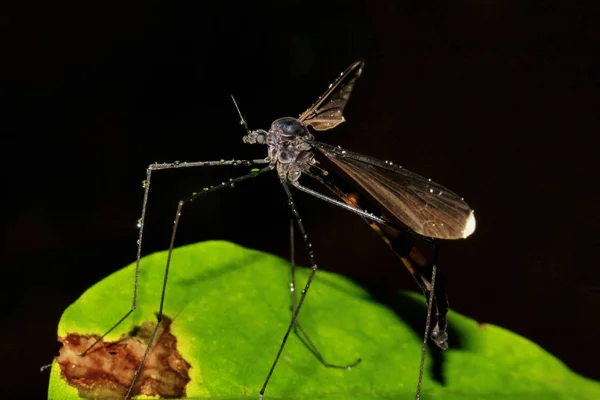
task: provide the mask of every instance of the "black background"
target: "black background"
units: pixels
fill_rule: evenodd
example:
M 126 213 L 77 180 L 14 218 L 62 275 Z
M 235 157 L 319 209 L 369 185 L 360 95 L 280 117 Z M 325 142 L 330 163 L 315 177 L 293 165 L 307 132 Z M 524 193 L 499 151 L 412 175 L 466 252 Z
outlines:
M 2 321 L 0 356 L 4 395 L 44 398 L 49 374 L 38 372 L 57 353 L 56 328 L 61 312 L 94 282 L 134 260 L 145 167 L 152 162 L 265 157 L 267 148 L 242 144 L 243 129 L 228 94 L 234 94 L 251 128 L 268 128 L 273 119 L 303 112 L 352 61 L 363 58 L 367 63 L 346 110 L 347 123 L 318 136 L 321 140 L 403 165 L 460 193 L 476 211 L 478 228 L 469 240 L 443 243 L 440 264 L 445 274 L 452 308 L 473 318 L 506 327 L 537 342 L 577 372 L 599 380 L 598 355 L 600 288 L 598 266 L 598 148 L 600 68 L 598 7 L 579 2 L 475 1 L 309 1 L 231 2 L 226 0 L 182 5 L 127 2 L 21 4 L 1 10 L 0 117 L 2 160 Z M 213 239 L 224 239 L 288 257 L 288 206 L 274 174 L 218 194 L 185 210 L 177 244 Z M 409 275 L 361 219 L 299 193 L 295 195 L 322 268 L 342 272 L 372 288 L 417 289 Z M 178 198 L 241 173 L 244 169 L 230 167 L 157 173 L 152 188 L 145 253 L 166 249 Z

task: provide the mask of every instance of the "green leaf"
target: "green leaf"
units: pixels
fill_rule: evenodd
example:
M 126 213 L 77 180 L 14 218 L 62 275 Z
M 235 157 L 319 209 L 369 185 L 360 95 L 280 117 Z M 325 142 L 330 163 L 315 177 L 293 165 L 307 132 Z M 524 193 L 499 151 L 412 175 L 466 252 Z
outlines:
M 177 348 L 191 366 L 187 398 L 256 399 L 290 320 L 289 263 L 277 257 L 226 242 L 214 241 L 182 247 L 174 250 L 165 304 L 165 314 L 173 319 L 172 332 L 177 337 Z M 328 361 L 345 365 L 360 356 L 363 362 L 350 370 L 331 369 L 323 366 L 296 335 L 291 335 L 266 392 L 266 399 L 414 399 L 422 339 L 422 325 L 413 330 L 392 308 L 374 300 L 367 291 L 346 278 L 319 270 L 300 314 L 302 325 Z M 451 311 L 449 316 L 451 348 L 444 352 L 428 352 L 422 395 L 422 399 L 600 399 L 600 383 L 577 376 L 561 362 L 535 344 L 504 329 L 489 324 L 483 325 Z M 65 311 L 59 324 L 58 335 L 63 338 L 67 333 L 102 334 L 131 307 L 134 267 L 133 263 L 93 286 Z M 160 298 L 166 253 L 161 252 L 142 258 L 140 276 L 138 309 L 106 339 L 114 341 L 144 321 L 154 321 Z M 398 293 L 387 299 L 388 303 L 407 315 L 426 314 L 423 298 L 414 294 Z M 54 362 L 50 380 L 49 399 L 78 398 L 77 391 L 62 380 L 59 366 Z M 305 281 L 309 270 L 302 268 L 299 274 L 298 289 Z

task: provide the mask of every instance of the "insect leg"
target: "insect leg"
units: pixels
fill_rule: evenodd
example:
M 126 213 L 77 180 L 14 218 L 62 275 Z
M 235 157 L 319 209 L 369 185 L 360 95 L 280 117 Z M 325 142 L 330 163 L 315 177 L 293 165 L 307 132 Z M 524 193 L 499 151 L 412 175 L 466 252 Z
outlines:
M 241 182 L 250 178 L 255 178 L 261 174 L 273 170 L 272 166 L 267 166 L 258 171 L 235 178 L 214 187 L 206 189 L 180 200 L 177 207 L 170 243 L 168 251 L 160 302 L 159 310 L 157 314 L 157 323 L 147 345 L 146 349 L 142 357 L 124 400 L 129 400 L 138 377 L 141 371 L 145 360 L 151 348 L 162 319 L 164 302 L 172 251 L 173 251 L 176 234 L 180 219 L 183 206 L 187 203 L 192 202 L 208 194 L 228 187 L 232 187 L 237 183 Z
M 439 247 L 438 243 L 432 240 L 426 241 L 434 246 L 430 280 L 424 275 L 428 263 L 418 249 L 409 244 L 406 240 L 402 240 L 397 231 L 388 225 L 381 226 L 362 217 L 371 227 L 398 256 L 409 271 L 424 294 L 427 301 L 427 314 L 416 395 L 416 399 L 419 400 L 421 390 L 427 344 L 427 339 L 430 333 L 430 328 L 433 324 L 431 331 L 431 340 L 439 347 L 445 351 L 448 347 L 447 323 L 446 316 L 449 308 L 449 304 L 443 286 L 443 279 L 436 284 L 437 262 Z M 324 177 L 328 177 L 327 181 L 323 179 L 317 174 L 310 171 L 304 172 L 309 176 L 318 181 L 339 197 L 348 205 L 359 210 L 363 210 L 358 202 L 358 195 L 350 196 L 333 183 L 333 178 L 321 168 L 313 168 L 320 171 Z M 432 319 L 432 310 L 435 306 L 435 314 Z
M 78 356 L 84 356 L 98 343 L 107 335 L 120 325 L 137 307 L 137 294 L 142 245 L 144 229 L 144 224 L 145 220 L 151 180 L 151 176 L 153 171 L 169 169 L 192 167 L 221 166 L 233 166 L 237 165 L 248 166 L 269 163 L 269 161 L 261 158 L 256 160 L 231 160 L 211 161 L 189 162 L 161 163 L 150 164 L 147 169 L 146 180 L 143 181 L 143 185 L 144 191 L 141 217 L 138 222 L 139 231 L 137 243 L 137 252 L 132 304 L 130 309 L 109 329 L 94 342 L 84 351 Z
M 340 365 L 329 363 L 318 350 L 316 346 L 302 327 L 298 318 L 297 317 L 294 327 L 295 333 L 299 335 L 309 349 L 321 362 L 325 367 L 343 369 L 349 369 L 359 364 L 361 360 L 360 357 L 350 364 Z M 292 300 L 292 314 L 296 312 L 297 302 L 295 278 L 295 256 L 294 223 L 293 218 L 290 221 L 290 239 L 291 251 L 290 255 L 291 267 L 291 279 L 290 288 Z
M 318 268 L 315 260 L 314 253 L 312 249 L 312 245 L 309 241 L 303 223 L 293 199 L 291 192 L 287 183 L 287 178 L 281 177 L 280 181 L 286 193 L 291 211 L 300 231 L 306 250 L 308 254 L 311 266 L 311 271 L 304 288 L 301 293 L 298 303 L 293 312 L 291 320 L 282 340 L 280 347 L 263 385 L 259 393 L 260 394 L 259 398 L 262 400 L 267 386 L 291 332 L 296 323 L 299 312 L 304 302 L 306 295 Z
M 353 206 L 337 200 L 330 197 L 322 194 L 316 191 L 303 186 L 297 181 L 291 181 L 290 183 L 299 190 L 309 194 L 331 204 L 335 205 L 342 208 L 359 215 L 364 218 L 378 223 L 384 225 L 392 225 L 384 220 L 359 208 Z
M 411 245 L 408 240 L 403 240 L 398 233 L 399 229 L 387 221 L 382 220 L 386 224 L 379 224 L 378 219 L 364 217 L 373 215 L 365 211 L 358 203 L 356 196 L 349 195 L 338 187 L 329 173 L 320 168 L 313 168 L 313 171 L 305 171 L 306 175 L 318 181 L 343 200 L 344 208 L 359 214 L 397 255 L 411 274 L 427 300 L 433 287 L 433 306 L 435 310 L 430 339 L 443 350 L 448 349 L 448 340 L 446 315 L 449 309 L 449 304 L 444 288 L 442 276 L 438 276 L 438 281 L 435 286 L 427 277 L 430 269 L 436 268 L 435 262 L 429 269 L 430 264 L 417 248 Z M 430 238 L 423 237 L 407 229 L 401 230 L 417 239 L 421 239 L 434 247 L 434 259 L 437 261 L 438 243 Z M 310 194 L 319 194 L 317 197 L 336 205 L 338 202 L 310 189 L 305 188 L 296 182 L 294 186 Z M 326 181 L 314 172 L 321 170 L 321 174 L 328 177 Z
M 446 307 L 443 313 L 443 317 L 440 318 L 440 313 L 437 304 L 436 282 L 437 264 L 439 245 L 435 244 L 432 266 L 431 281 L 430 288 L 434 290 L 428 290 L 427 303 L 427 312 L 426 323 L 423 341 L 417 389 L 415 399 L 420 400 L 420 395 L 421 391 L 427 345 L 427 341 L 430 329 L 432 318 L 432 308 L 435 298 L 436 306 L 436 325 L 431 331 L 431 339 L 441 348 L 445 350 L 448 346 L 447 340 L 448 336 L 446 332 L 446 313 L 448 309 L 448 303 L 444 292 L 443 295 L 443 301 L 439 303 Z M 442 325 L 440 328 L 440 319 Z

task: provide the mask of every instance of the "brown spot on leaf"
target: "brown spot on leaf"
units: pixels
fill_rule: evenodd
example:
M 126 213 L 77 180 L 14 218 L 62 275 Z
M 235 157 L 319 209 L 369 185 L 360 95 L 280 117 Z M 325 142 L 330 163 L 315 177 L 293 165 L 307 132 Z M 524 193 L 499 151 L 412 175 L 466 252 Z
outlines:
M 154 322 L 145 322 L 129 334 L 114 342 L 99 341 L 85 356 L 78 356 L 99 338 L 95 335 L 82 335 L 71 333 L 64 338 L 59 337 L 59 341 L 63 344 L 56 359 L 61 369 L 61 376 L 72 386 L 77 388 L 81 397 L 98 399 L 113 398 L 123 398 L 129 388 L 155 326 Z M 190 364 L 181 357 L 176 348 L 177 340 L 170 332 L 171 319 L 164 317 L 153 345 L 136 382 L 132 395 L 159 396 L 163 398 L 175 398 L 186 397 L 185 387 L 190 380 L 189 375 Z

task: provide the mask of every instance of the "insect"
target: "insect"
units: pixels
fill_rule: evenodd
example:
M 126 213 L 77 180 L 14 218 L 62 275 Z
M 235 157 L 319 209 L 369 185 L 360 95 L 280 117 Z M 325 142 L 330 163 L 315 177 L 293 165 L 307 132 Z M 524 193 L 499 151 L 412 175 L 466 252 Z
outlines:
M 291 331 L 295 328 L 307 338 L 298 321 L 298 316 L 318 268 L 308 236 L 293 198 L 290 186 L 362 217 L 402 260 L 427 298 L 428 310 L 416 397 L 419 399 L 427 337 L 443 350 L 448 347 L 445 316 L 448 310 L 448 303 L 441 284 L 436 285 L 437 239 L 456 239 L 468 237 L 475 229 L 475 215 L 463 199 L 444 187 L 394 164 L 317 141 L 310 129 L 317 131 L 329 130 L 344 122 L 343 112 L 355 83 L 363 70 L 363 63 L 359 61 L 350 65 L 315 103 L 297 118 L 287 117 L 275 120 L 269 130 L 250 130 L 233 98 L 234 103 L 246 132 L 243 138 L 244 143 L 267 145 L 269 154 L 265 159 L 165 163 L 150 165 L 147 170 L 139 232 L 133 300 L 131 309 L 104 334 L 80 355 L 85 356 L 98 342 L 119 325 L 136 309 L 138 280 L 143 234 L 152 172 L 159 170 L 177 168 L 236 165 L 261 166 L 249 173 L 181 199 L 178 204 L 169 247 L 157 323 L 125 398 L 129 399 L 162 320 L 165 292 L 173 247 L 183 206 L 211 193 L 272 171 L 276 173 L 287 196 L 292 215 L 305 246 L 311 266 L 309 277 L 297 301 L 294 294 L 291 320 L 260 392 L 262 399 Z M 406 236 L 431 244 L 434 249 L 433 261 L 429 262 L 406 240 Z M 327 195 L 302 185 L 299 179 L 305 176 L 314 179 L 333 194 Z M 332 174 L 316 157 L 316 152 L 322 155 L 342 174 Z M 327 363 L 308 339 L 309 344 L 324 364 L 329 367 L 348 368 L 356 365 L 360 360 L 344 367 Z M 292 271 L 292 290 L 295 284 Z

